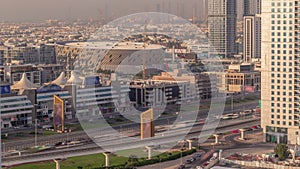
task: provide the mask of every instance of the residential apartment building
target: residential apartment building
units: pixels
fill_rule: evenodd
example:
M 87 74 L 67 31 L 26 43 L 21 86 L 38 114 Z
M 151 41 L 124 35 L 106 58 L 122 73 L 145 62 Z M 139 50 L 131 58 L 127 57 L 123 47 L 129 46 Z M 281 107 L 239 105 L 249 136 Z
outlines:
M 145 81 L 137 81 L 131 82 L 129 87 L 130 89 L 130 95 L 129 93 L 130 100 L 133 105 L 137 107 L 148 108 L 152 106 L 158 106 L 172 104 L 179 104 L 185 102 L 189 99 L 188 95 L 190 91 L 189 86 L 190 88 L 190 83 L 186 81 L 181 81 L 159 80 L 147 80 Z
M 55 46 L 53 45 L 41 45 L 39 46 L 3 46 L 1 51 L 0 52 L 1 53 L 3 52 L 4 55 L 3 64 L 9 65 L 16 64 L 52 64 L 56 63 Z

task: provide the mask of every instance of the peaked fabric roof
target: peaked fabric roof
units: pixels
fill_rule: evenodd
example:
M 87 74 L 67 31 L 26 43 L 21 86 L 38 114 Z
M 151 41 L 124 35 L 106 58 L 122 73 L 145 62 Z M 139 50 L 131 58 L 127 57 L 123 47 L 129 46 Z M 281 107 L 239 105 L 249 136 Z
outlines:
M 82 85 L 83 80 L 73 71 L 71 73 L 71 77 L 70 78 L 67 82 L 67 84 L 71 84 Z
M 20 81 L 11 86 L 11 89 L 16 89 L 18 90 L 23 89 L 27 89 L 38 88 L 38 85 L 37 85 L 33 83 L 29 80 L 28 79 L 26 75 L 26 73 L 23 73 L 22 77 Z
M 52 84 L 61 85 L 65 85 L 67 83 L 67 79 L 65 78 L 65 74 L 63 71 L 58 78 L 51 82 L 49 83 Z

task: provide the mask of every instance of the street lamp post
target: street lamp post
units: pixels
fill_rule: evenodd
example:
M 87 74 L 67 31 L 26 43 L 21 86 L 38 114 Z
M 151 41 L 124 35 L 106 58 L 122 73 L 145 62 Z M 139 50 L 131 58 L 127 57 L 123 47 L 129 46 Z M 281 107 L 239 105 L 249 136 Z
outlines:
M 183 164 L 183 160 L 182 156 L 183 148 L 185 144 L 185 141 L 183 141 L 183 145 L 182 143 L 180 151 L 181 155 L 181 166 Z
M 68 137 L 69 133 L 67 131 L 67 139 L 66 140 L 67 148 L 69 148 L 69 141 L 68 143 L 69 139 Z
M 233 99 L 233 94 L 231 97 L 231 111 L 233 112 L 234 107 L 233 106 L 233 102 L 234 104 Z
M 37 147 L 37 120 L 39 119 L 35 119 L 35 147 Z
M 182 151 L 183 148 L 181 146 L 181 166 L 183 164 L 182 153 L 183 149 Z
M 160 163 L 160 168 L 162 169 L 161 163 L 161 159 L 160 157 L 160 161 L 159 165 Z

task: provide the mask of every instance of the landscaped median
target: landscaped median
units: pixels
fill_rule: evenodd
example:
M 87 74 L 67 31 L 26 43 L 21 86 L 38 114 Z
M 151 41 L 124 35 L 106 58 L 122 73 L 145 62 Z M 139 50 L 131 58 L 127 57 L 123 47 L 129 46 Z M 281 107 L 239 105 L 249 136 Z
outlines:
M 112 154 L 110 158 L 111 167 L 109 168 L 115 169 L 120 168 L 124 169 L 125 168 L 132 168 L 142 166 L 149 165 L 162 162 L 178 159 L 185 156 L 192 154 L 196 152 L 196 148 L 191 150 L 183 150 L 181 155 L 181 151 L 177 151 L 167 152 L 157 155 L 153 157 L 149 160 L 145 158 L 134 158 L 137 156 L 133 155 L 129 157 L 120 157 Z M 105 164 L 105 158 L 103 154 L 93 154 L 95 155 L 91 155 L 76 157 L 69 158 L 61 163 L 61 168 L 64 169 L 106 169 Z M 55 163 L 50 161 L 46 161 L 48 162 L 44 162 L 29 164 L 24 164 L 26 165 L 12 167 L 12 169 L 34 169 L 38 168 L 47 169 L 51 169 L 55 168 Z

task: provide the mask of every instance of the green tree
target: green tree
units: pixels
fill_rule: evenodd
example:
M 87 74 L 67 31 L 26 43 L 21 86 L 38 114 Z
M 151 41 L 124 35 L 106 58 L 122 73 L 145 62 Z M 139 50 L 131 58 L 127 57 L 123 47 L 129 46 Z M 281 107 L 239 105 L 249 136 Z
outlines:
M 275 147 L 274 151 L 278 156 L 279 160 L 281 160 L 281 161 L 286 159 L 287 158 L 289 154 L 288 147 L 286 144 L 279 144 Z

